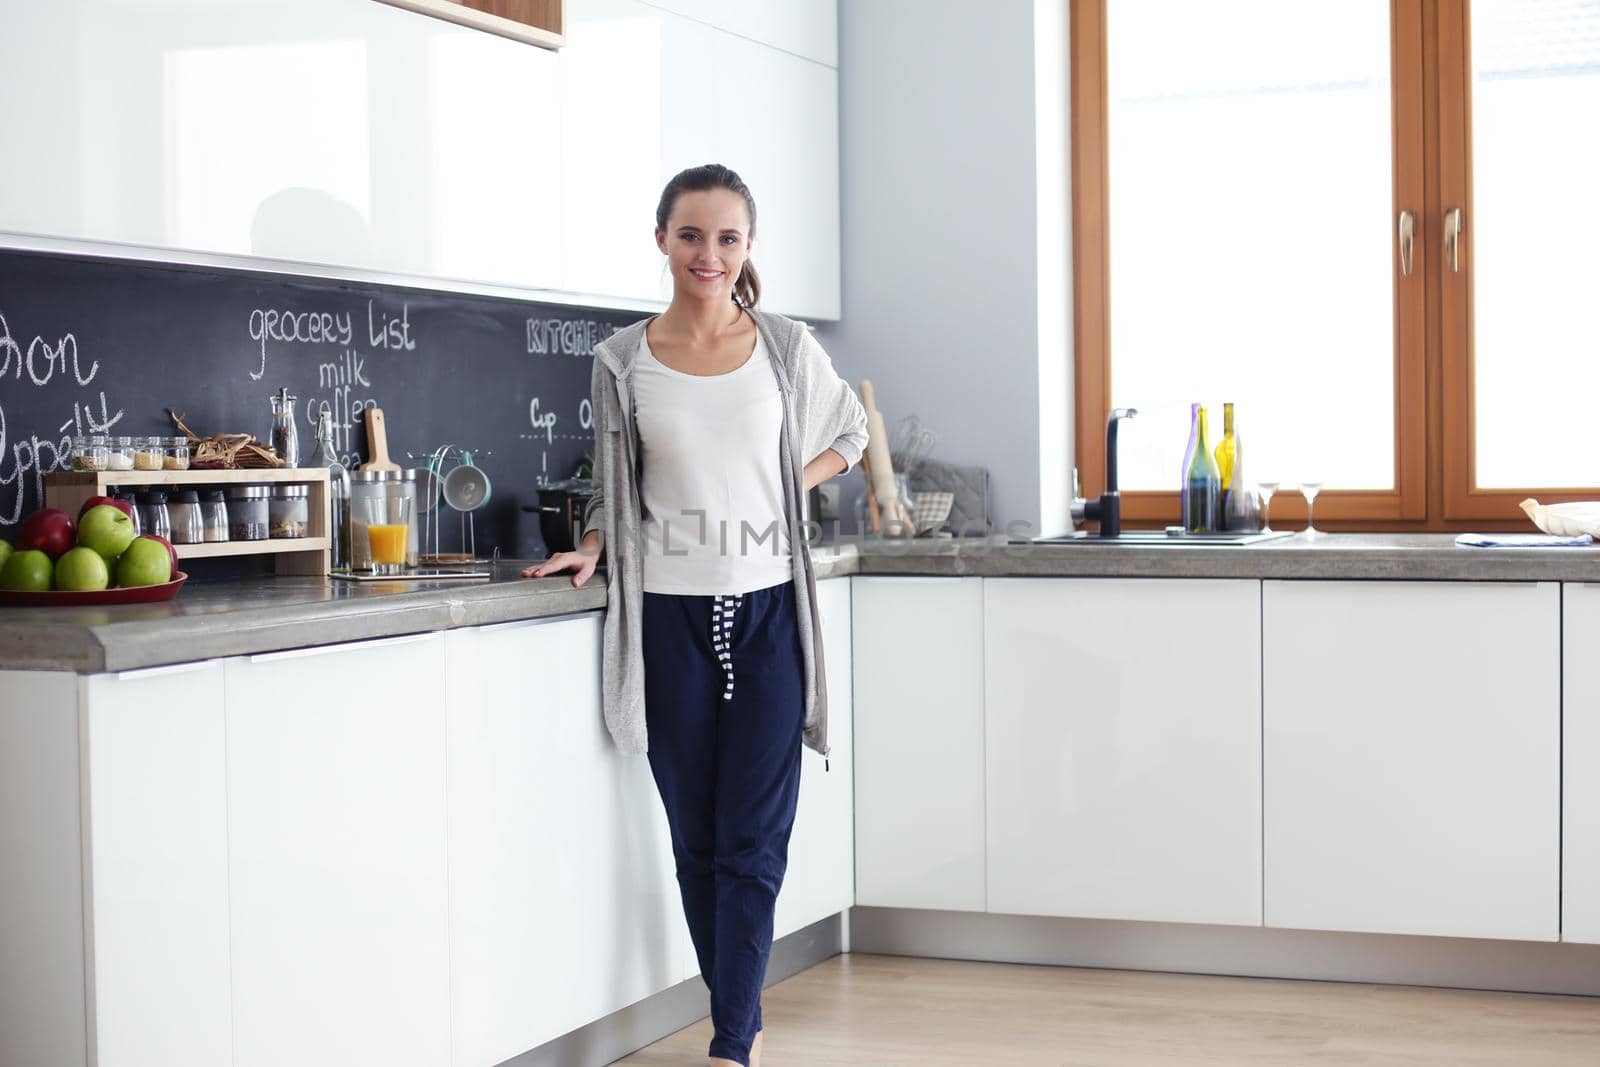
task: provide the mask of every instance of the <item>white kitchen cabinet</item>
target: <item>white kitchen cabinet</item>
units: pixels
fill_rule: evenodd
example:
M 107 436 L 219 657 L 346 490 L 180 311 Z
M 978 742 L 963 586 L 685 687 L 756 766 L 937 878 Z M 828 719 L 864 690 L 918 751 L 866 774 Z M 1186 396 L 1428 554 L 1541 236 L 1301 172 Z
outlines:
M 206 1067 L 231 1062 L 228 858 L 223 665 L 213 661 L 83 678 L 80 703 L 89 879 L 88 954 L 97 1063 L 119 1067 Z
M 446 859 L 444 636 L 423 635 L 254 656 L 226 661 L 228 812 L 232 911 L 235 1066 L 370 1063 L 433 1067 L 450 1061 Z
M 1561 940 L 1572 942 L 1600 943 L 1600 660 L 1594 651 L 1600 647 L 1600 584 L 1568 583 L 1563 588 L 1563 726 L 1562 891 Z
M 838 66 L 837 25 L 837 8 L 835 4 L 816 0 L 764 0 L 758 4 L 744 0 L 645 0 L 652 5 L 830 67 Z
M 600 703 L 602 615 L 590 614 L 453 631 L 448 634 L 448 723 L 450 903 L 454 1060 L 461 1067 L 489 1067 L 664 989 L 698 971 L 682 911 L 667 825 L 646 757 L 619 754 L 603 722 Z
M 731 167 L 746 181 L 758 206 L 753 261 L 763 280 L 762 307 L 803 318 L 838 319 L 840 306 L 837 70 L 636 0 L 584 0 L 569 6 L 568 46 L 563 49 L 562 206 L 565 254 L 562 286 L 571 292 L 670 301 L 673 282 L 653 238 L 654 211 L 665 182 L 681 170 L 716 161 Z M 714 55 L 718 84 L 738 84 L 739 92 L 720 94 L 716 106 L 709 106 L 705 59 Z
M 856 905 L 978 911 L 985 909 L 983 578 L 856 576 L 852 590 L 856 781 Z
M 799 805 L 789 843 L 787 872 L 775 908 L 774 939 L 849 908 L 854 902 L 854 867 L 851 603 L 851 578 L 846 576 L 816 582 L 827 677 L 830 751 L 826 770 L 822 756 L 803 748 Z
M 1260 586 L 1255 580 L 993 578 L 984 580 L 988 911 L 1000 913 L 1222 924 L 1260 924 Z
M 1548 941 L 1558 937 L 1561 614 L 1556 583 L 1271 581 L 1264 583 L 1264 808 L 1266 925 L 1277 927 Z

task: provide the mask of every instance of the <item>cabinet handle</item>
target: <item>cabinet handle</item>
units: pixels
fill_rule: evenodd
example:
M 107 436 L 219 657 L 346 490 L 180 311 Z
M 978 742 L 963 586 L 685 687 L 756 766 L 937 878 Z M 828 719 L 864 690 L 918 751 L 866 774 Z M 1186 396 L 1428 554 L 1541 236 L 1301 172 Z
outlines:
M 1459 272 L 1459 250 L 1461 233 L 1464 233 L 1464 218 L 1461 208 L 1453 208 L 1446 212 L 1444 219 L 1444 250 L 1449 269 L 1453 272 Z
M 1415 217 L 1411 210 L 1402 210 L 1399 215 L 1398 228 L 1399 251 L 1402 276 L 1409 277 L 1413 272 Z
M 438 633 L 429 632 L 385 638 L 311 646 L 302 648 L 254 654 L 244 657 L 251 663 L 275 661 L 311 657 L 362 648 L 399 645 L 435 639 Z
M 117 672 L 113 676 L 120 681 L 144 678 L 163 675 L 172 675 L 190 673 L 204 669 L 213 661 L 200 660 L 181 663 L 126 670 Z

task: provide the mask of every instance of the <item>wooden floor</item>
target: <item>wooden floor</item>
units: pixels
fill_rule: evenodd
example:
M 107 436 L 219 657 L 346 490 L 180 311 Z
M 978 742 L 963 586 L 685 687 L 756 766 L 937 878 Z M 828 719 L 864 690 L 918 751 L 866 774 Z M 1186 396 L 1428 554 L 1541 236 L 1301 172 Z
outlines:
M 832 1067 L 836 1065 L 1066 1065 L 1222 1067 L 1308 1063 L 1323 1065 L 1477 1067 L 1597 1067 L 1600 1063 L 1600 998 L 965 962 L 851 954 L 835 957 L 768 989 L 762 998 L 766 1037 L 762 1067 Z M 619 1062 L 630 1067 L 705 1065 L 711 1022 L 705 1019 Z

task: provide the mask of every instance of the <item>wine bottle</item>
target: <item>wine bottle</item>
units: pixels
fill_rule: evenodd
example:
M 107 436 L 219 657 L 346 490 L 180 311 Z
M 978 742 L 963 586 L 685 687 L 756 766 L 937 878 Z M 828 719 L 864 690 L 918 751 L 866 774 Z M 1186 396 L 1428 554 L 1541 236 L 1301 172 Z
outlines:
M 1184 529 L 1186 533 L 1211 533 L 1217 531 L 1220 508 L 1220 480 L 1216 463 L 1207 442 L 1207 411 L 1201 404 L 1193 404 L 1192 409 L 1192 439 L 1194 447 L 1185 473 L 1182 496 Z
M 1224 527 L 1231 532 L 1246 533 L 1261 532 L 1261 512 L 1259 498 L 1254 487 L 1245 475 L 1245 457 L 1242 442 L 1236 437 L 1232 472 L 1233 478 L 1232 487 L 1225 494 Z
M 1234 405 L 1230 402 L 1224 402 L 1224 433 L 1215 450 L 1215 459 L 1219 476 L 1221 492 L 1219 511 L 1219 528 L 1228 530 L 1229 498 L 1234 476 L 1237 443 L 1234 424 Z

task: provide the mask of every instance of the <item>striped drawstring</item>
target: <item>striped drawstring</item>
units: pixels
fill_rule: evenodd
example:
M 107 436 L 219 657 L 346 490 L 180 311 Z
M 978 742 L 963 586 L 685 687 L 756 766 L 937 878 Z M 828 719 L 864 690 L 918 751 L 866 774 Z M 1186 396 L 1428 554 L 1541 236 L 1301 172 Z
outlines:
M 742 594 L 736 595 L 714 595 L 711 628 L 712 644 L 724 671 L 726 681 L 723 700 L 731 700 L 734 685 L 733 666 L 731 657 L 732 641 L 731 631 L 735 613 L 742 600 Z

